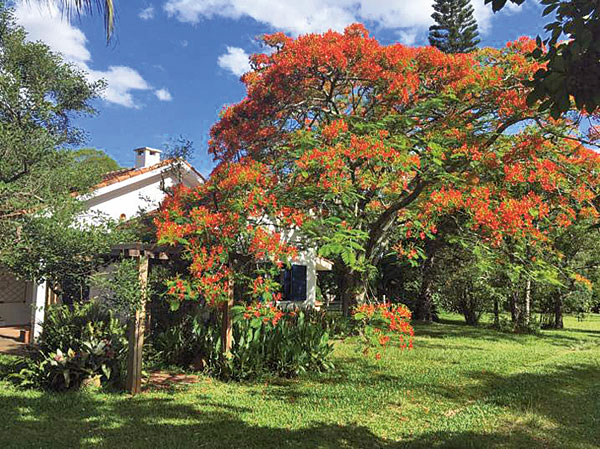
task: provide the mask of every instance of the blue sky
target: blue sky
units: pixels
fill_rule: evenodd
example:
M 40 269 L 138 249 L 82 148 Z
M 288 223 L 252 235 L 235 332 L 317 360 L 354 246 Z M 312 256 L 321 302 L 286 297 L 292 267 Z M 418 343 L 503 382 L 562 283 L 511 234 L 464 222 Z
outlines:
M 241 100 L 245 91 L 238 77 L 247 68 L 247 55 L 261 50 L 256 38 L 265 33 L 283 31 L 291 35 L 342 28 L 350 22 L 363 22 L 382 43 L 402 42 L 411 45 L 426 45 L 431 11 L 430 0 L 178 0 L 131 1 L 116 0 L 118 18 L 114 40 L 107 46 L 104 35 L 100 16 L 69 19 L 45 2 L 42 7 L 31 0 L 26 4 L 17 3 L 16 17 L 34 40 L 40 39 L 88 72 L 92 79 L 104 78 L 108 84 L 104 99 L 97 101 L 98 115 L 77 120 L 78 125 L 88 132 L 88 146 L 102 149 L 124 166 L 133 165 L 133 149 L 142 146 L 161 148 L 171 139 L 182 136 L 194 142 L 195 152 L 191 162 L 203 173 L 211 172 L 212 162 L 206 151 L 209 130 L 223 105 Z M 551 18 L 542 18 L 540 5 L 531 0 L 521 7 L 512 6 L 495 16 L 482 0 L 473 0 L 483 45 L 498 47 L 523 35 L 533 36 L 543 32 L 543 26 Z

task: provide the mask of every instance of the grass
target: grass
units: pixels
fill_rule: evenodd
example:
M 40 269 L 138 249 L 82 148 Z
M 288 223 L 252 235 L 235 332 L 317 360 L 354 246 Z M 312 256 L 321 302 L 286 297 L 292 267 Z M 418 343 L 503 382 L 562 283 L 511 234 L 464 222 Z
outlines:
M 488 329 L 472 328 L 462 325 L 458 317 L 448 317 L 442 325 L 418 326 L 414 352 L 388 350 L 380 361 L 363 358 L 352 341 L 337 342 L 335 351 L 336 371 L 323 375 L 309 373 L 296 380 L 240 384 L 224 383 L 205 378 L 195 385 L 166 392 L 151 392 L 132 398 L 125 395 L 89 392 L 56 394 L 17 390 L 7 383 L 0 383 L 0 447 L 98 447 L 288 448 L 600 448 L 600 316 L 594 315 L 581 322 L 568 316 L 565 331 L 545 331 L 539 336 L 501 334 Z

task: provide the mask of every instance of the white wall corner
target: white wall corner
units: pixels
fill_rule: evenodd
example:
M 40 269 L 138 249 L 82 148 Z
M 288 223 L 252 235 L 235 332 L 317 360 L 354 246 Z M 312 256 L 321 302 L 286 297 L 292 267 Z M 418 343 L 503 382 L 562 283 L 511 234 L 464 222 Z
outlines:
M 34 282 L 33 286 L 31 328 L 32 341 L 37 342 L 41 334 L 45 313 L 45 308 L 47 293 L 47 282 L 44 281 L 40 283 Z

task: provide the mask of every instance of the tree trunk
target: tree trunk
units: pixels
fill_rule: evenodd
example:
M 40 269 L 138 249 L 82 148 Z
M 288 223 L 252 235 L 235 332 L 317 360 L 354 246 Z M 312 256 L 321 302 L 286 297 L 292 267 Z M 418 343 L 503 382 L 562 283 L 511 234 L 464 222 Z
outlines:
M 494 327 L 497 329 L 501 328 L 500 327 L 500 321 L 499 306 L 499 302 L 497 298 L 496 299 L 495 297 L 493 306 L 494 322 Z
M 510 298 L 511 314 L 511 318 L 514 328 L 516 329 L 520 327 L 522 318 L 521 313 L 520 301 L 518 288 L 514 288 Z
M 531 279 L 527 279 L 526 284 L 524 302 L 524 306 L 523 323 L 524 327 L 528 327 L 530 323 L 531 307 Z
M 422 321 L 429 322 L 433 322 L 433 275 L 434 257 L 428 257 L 425 261 L 422 268 L 421 283 L 420 290 L 415 309 L 414 319 Z
M 434 240 L 428 242 L 425 248 L 426 258 L 422 265 L 421 276 L 421 285 L 415 308 L 414 319 L 421 321 L 428 322 L 437 321 L 438 319 L 433 300 L 435 264 L 437 260 L 436 254 L 441 245 L 439 241 Z
M 348 270 L 343 274 L 342 295 L 342 312 L 344 316 L 350 316 L 353 307 L 365 301 L 366 297 L 366 280 L 363 279 L 362 273 L 352 270 Z
M 563 329 L 564 327 L 563 321 L 562 300 L 562 294 L 560 291 L 555 298 L 554 307 L 554 329 Z

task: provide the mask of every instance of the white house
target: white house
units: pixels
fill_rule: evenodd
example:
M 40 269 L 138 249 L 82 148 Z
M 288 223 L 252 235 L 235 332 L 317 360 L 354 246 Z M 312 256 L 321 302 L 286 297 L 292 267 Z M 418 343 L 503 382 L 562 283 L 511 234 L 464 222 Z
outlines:
M 160 161 L 160 150 L 144 147 L 135 150 L 136 156 L 135 167 L 108 173 L 91 193 L 81 198 L 85 203 L 89 212 L 81 218 L 90 221 L 99 213 L 116 220 L 129 219 L 141 213 L 148 212 L 156 209 L 164 197 L 164 189 L 181 182 L 188 187 L 195 187 L 204 181 L 202 175 L 186 162 L 175 164 L 173 160 Z M 34 339 L 39 335 L 43 321 L 45 307 L 51 300 L 52 295 L 45 282 L 38 283 L 34 281 L 17 279 L 13 274 L 0 268 L 0 326 L 21 326 L 30 328 L 30 335 Z M 314 305 L 316 300 L 316 287 L 317 271 L 331 270 L 331 263 L 317 257 L 314 251 L 307 251 L 299 254 L 291 269 L 286 271 L 283 276 L 284 296 L 287 302 L 292 302 L 300 306 Z

